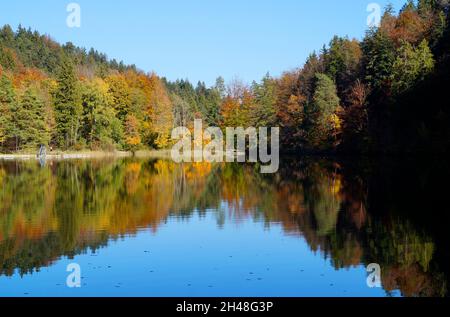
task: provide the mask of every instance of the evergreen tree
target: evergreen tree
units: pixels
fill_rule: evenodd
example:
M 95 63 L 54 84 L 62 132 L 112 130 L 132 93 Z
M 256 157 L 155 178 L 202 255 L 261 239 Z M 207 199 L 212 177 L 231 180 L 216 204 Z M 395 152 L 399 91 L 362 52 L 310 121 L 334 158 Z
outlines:
M 14 39 L 15 35 L 10 25 L 4 25 L 0 30 L 0 44 L 1 44 L 6 47 L 13 47 L 14 45 Z
M 365 79 L 373 89 L 382 89 L 391 83 L 392 76 L 392 70 L 395 59 L 395 51 L 393 42 L 385 33 L 379 30 L 370 30 L 367 34 L 362 44 Z
M 16 106 L 16 98 L 13 86 L 11 82 L 5 74 L 2 74 L 0 80 L 0 145 L 4 145 L 4 143 L 8 141 L 8 139 L 12 138 L 14 134 L 15 128 L 13 124 L 12 117 L 13 111 Z
M 340 110 L 340 100 L 337 94 L 336 86 L 331 78 L 324 74 L 316 74 L 316 86 L 312 103 L 308 107 L 307 112 L 309 124 L 308 128 L 309 142 L 314 149 L 329 149 L 337 145 L 338 137 L 340 133 L 341 125 L 338 115 Z
M 171 100 L 173 105 L 174 110 L 174 126 L 179 127 L 184 126 L 182 127 L 186 127 L 192 123 L 194 119 L 193 114 L 191 113 L 189 105 L 187 101 L 186 101 L 178 95 L 172 92 L 171 96 Z
M 409 43 L 405 42 L 398 51 L 396 59 L 393 66 L 393 92 L 399 94 L 413 87 L 414 84 L 424 79 L 426 75 L 432 71 L 434 67 L 434 58 L 426 40 L 423 40 L 419 46 L 415 48 Z
M 324 60 L 325 73 L 334 80 L 337 86 L 338 91 L 338 95 L 341 99 L 343 103 L 348 104 L 347 95 L 349 87 L 360 77 L 362 52 L 361 50 L 360 43 L 356 40 L 350 40 L 346 38 L 341 38 L 336 36 L 330 43 L 330 46 L 323 58 Z
M 57 88 L 54 94 L 55 115 L 56 125 L 56 134 L 54 137 L 57 145 L 66 148 L 73 146 L 77 143 L 79 137 L 80 121 L 82 113 L 82 107 L 79 92 L 79 87 L 75 72 L 74 67 L 70 60 L 65 59 L 60 68 L 57 78 Z
M 276 118 L 276 112 L 277 90 L 276 81 L 268 74 L 266 74 L 261 83 L 262 84 L 254 83 L 253 84 L 252 90 L 254 94 L 257 106 L 252 116 L 256 126 L 268 127 L 274 125 Z
M 33 87 L 32 87 L 25 90 L 18 103 L 13 115 L 13 121 L 17 130 L 18 147 L 22 149 L 25 148 L 30 148 L 35 149 L 39 144 L 48 145 L 50 138 L 50 133 L 46 121 L 45 103 L 39 95 L 38 91 Z
M 216 80 L 215 87 L 214 87 L 219 93 L 221 99 L 222 99 L 226 96 L 226 92 L 225 81 L 223 77 L 219 76 Z
M 298 75 L 298 83 L 296 85 L 301 95 L 305 97 L 308 102 L 312 101 L 312 97 L 314 92 L 314 86 L 317 73 L 323 73 L 326 71 L 322 54 L 321 56 L 317 56 L 316 52 L 312 52 L 307 59 L 305 64 Z
M 206 124 L 212 126 L 216 125 L 219 120 L 220 113 L 221 95 L 220 88 L 207 88 L 205 83 L 199 83 L 196 89 L 197 99 L 197 103 L 199 106 L 202 114 L 203 120 L 204 118 Z
M 417 7 L 419 13 L 422 13 L 437 9 L 438 5 L 438 1 L 436 0 L 418 0 Z

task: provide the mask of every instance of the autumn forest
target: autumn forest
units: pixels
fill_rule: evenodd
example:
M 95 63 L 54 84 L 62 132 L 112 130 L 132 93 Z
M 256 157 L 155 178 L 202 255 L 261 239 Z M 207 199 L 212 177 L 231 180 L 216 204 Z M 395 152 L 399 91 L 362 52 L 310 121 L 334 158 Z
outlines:
M 379 27 L 369 29 L 362 41 L 336 36 L 320 50 L 312 53 L 302 67 L 284 72 L 280 77 L 265 76 L 261 81 L 247 84 L 235 79 L 227 85 L 220 76 L 213 87 L 208 87 L 201 81 L 195 86 L 187 80 L 170 81 L 153 73 L 145 73 L 133 65 L 126 65 L 93 49 L 88 51 L 69 43 L 60 46 L 48 36 L 20 26 L 15 30 L 7 25 L 0 29 L 0 151 L 5 153 L 33 150 L 41 144 L 64 150 L 123 150 L 132 151 L 149 148 L 162 149 L 171 145 L 170 134 L 174 126 L 191 126 L 194 119 L 202 119 L 205 125 L 222 127 L 281 126 L 281 150 L 301 152 L 390 153 L 431 152 L 448 152 L 450 148 L 449 108 L 446 102 L 446 89 L 449 85 L 450 48 L 449 3 L 442 0 L 408 1 L 397 15 L 391 7 L 386 8 Z
M 47 25 L 35 24 L 23 13 L 24 3 L 7 8 L 17 14 L 17 24 L 10 19 L 0 24 L 0 297 L 50 296 L 147 296 L 180 298 L 184 296 L 268 297 L 449 297 L 450 276 L 448 192 L 450 141 L 450 105 L 447 92 L 450 87 L 450 0 L 406 0 L 402 8 L 400 3 L 383 8 L 379 25 L 355 32 L 360 38 L 329 34 L 315 42 L 297 40 L 310 30 L 295 28 L 292 17 L 271 35 L 283 33 L 286 47 L 273 46 L 257 63 L 272 57 L 273 48 L 290 59 L 273 59 L 284 62 L 271 68 L 272 59 L 262 64 L 276 71 L 292 64 L 298 67 L 273 74 L 259 69 L 249 77 L 259 79 L 249 83 L 226 74 L 227 68 L 200 70 L 196 77 L 198 62 L 187 52 L 174 60 L 167 47 L 156 44 L 149 26 L 160 22 L 149 17 L 149 11 L 178 26 L 159 34 L 164 45 L 182 36 L 192 30 L 178 30 L 180 12 L 192 22 L 203 4 L 180 2 L 175 13 L 172 5 L 121 3 L 134 12 L 126 18 L 135 19 L 141 8 L 146 20 L 139 20 L 139 31 L 127 46 L 110 24 L 104 47 L 120 45 L 121 58 L 137 49 L 131 44 L 144 40 L 167 56 L 162 58 L 141 47 L 141 65 L 148 61 L 167 74 L 155 73 L 110 57 L 94 48 L 80 47 L 71 42 L 59 43 L 49 34 L 40 33 Z M 194 122 L 201 119 L 203 127 L 242 128 L 280 127 L 280 155 L 276 173 L 260 173 L 261 162 L 175 162 L 169 159 L 173 128 L 183 126 L 196 131 Z M 265 25 L 275 6 L 281 14 L 269 24 L 270 28 L 286 18 L 286 10 L 324 13 L 307 2 L 286 1 L 280 6 L 270 3 L 253 17 Z M 194 25 L 212 32 L 229 24 L 228 19 L 215 23 L 214 14 L 228 15 L 237 5 L 205 7 L 211 15 Z M 205 46 L 188 43 L 198 57 L 204 58 L 208 41 L 194 34 Z M 190 78 L 205 78 L 209 84 L 176 78 L 187 64 Z M 273 44 L 257 25 L 248 33 L 262 35 L 264 47 Z M 124 19 L 119 27 L 127 37 L 135 29 Z M 257 43 L 249 41 L 251 59 L 263 51 L 258 48 Z M 99 4 L 84 3 L 83 12 L 97 12 Z M 96 29 L 91 24 L 76 35 L 78 39 Z M 79 265 L 81 272 L 71 280 L 70 265 Z M 38 5 L 40 11 L 49 8 L 61 11 L 50 2 Z M 58 36 L 75 36 L 70 27 Z M 247 56 L 240 51 L 236 58 L 246 63 Z M 108 14 L 122 14 L 120 4 Z M 254 7 L 241 8 L 246 14 L 253 13 Z M 226 67 L 238 62 L 230 55 Z M 34 155 L 45 148 L 50 155 Z M 379 266 L 379 274 L 369 268 L 374 264 Z M 267 151 L 278 154 L 273 143 Z M 250 75 L 245 64 L 240 73 Z M 225 32 L 216 39 L 226 42 Z M 211 53 L 213 62 L 223 59 Z M 347 12 L 349 7 L 339 5 L 339 10 Z M 325 20 L 324 27 L 331 28 L 332 23 Z M 40 25 L 36 31 L 27 25 Z M 244 25 L 254 24 L 245 19 Z

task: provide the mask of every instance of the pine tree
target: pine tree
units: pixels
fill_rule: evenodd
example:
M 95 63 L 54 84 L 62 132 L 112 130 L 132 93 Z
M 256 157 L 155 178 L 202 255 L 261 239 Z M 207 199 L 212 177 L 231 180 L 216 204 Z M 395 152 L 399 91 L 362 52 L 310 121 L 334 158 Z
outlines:
M 171 100 L 173 105 L 174 111 L 174 126 L 179 127 L 181 126 L 186 127 L 193 122 L 194 118 L 192 112 L 191 114 L 190 108 L 188 102 L 175 93 L 171 93 Z
M 199 83 L 196 89 L 197 99 L 197 103 L 201 111 L 203 119 L 204 119 L 206 124 L 210 126 L 214 126 L 219 121 L 220 113 L 221 96 L 220 87 L 218 88 L 215 87 L 209 88 L 206 87 L 205 83 L 201 82 L 203 83 Z
M 13 86 L 11 82 L 5 74 L 3 74 L 0 79 L 0 144 L 3 145 L 9 139 L 13 137 L 15 129 L 13 125 L 12 118 L 13 109 L 16 107 L 16 98 Z
M 391 83 L 392 76 L 392 70 L 395 59 L 395 53 L 394 44 L 390 38 L 383 32 L 379 30 L 370 30 L 366 36 L 362 44 L 365 79 L 373 89 L 382 89 Z
M 45 104 L 35 88 L 27 88 L 21 97 L 16 109 L 13 114 L 13 121 L 17 129 L 18 147 L 22 149 L 25 148 L 36 148 L 39 144 L 48 145 L 50 138 L 50 134 L 47 126 L 45 114 Z
M 341 125 L 340 120 L 338 115 L 340 111 L 340 100 L 337 94 L 336 86 L 331 78 L 324 74 L 316 74 L 316 86 L 314 94 L 313 101 L 309 106 L 307 112 L 309 119 L 308 133 L 310 145 L 315 149 L 329 149 L 336 145 L 340 133 Z
M 74 67 L 70 60 L 65 59 L 61 65 L 57 79 L 58 86 L 54 94 L 55 115 L 56 125 L 56 131 L 55 140 L 58 146 L 68 148 L 75 145 L 78 141 L 82 108 L 79 92 L 78 82 L 75 74 Z
M 426 40 L 423 40 L 417 48 L 414 48 L 410 43 L 406 42 L 399 48 L 396 59 L 393 66 L 393 89 L 394 93 L 399 94 L 413 87 L 414 84 L 424 79 L 426 75 L 432 71 L 434 67 L 434 58 Z
M 418 0 L 417 8 L 420 14 L 428 11 L 435 10 L 438 6 L 438 1 L 436 0 Z
M 346 38 L 341 38 L 336 36 L 330 43 L 330 47 L 327 53 L 324 57 L 324 65 L 326 73 L 329 76 L 335 81 L 338 89 L 338 94 L 343 101 L 346 101 L 346 94 L 349 88 L 360 75 L 360 63 L 362 55 L 360 44 L 357 40 L 350 40 Z
M 261 84 L 254 83 L 252 89 L 255 96 L 255 100 L 257 107 L 252 115 L 254 121 L 256 126 L 268 127 L 273 125 L 276 119 L 276 95 L 277 91 L 276 82 L 268 73 L 262 80 Z
M 218 91 L 221 98 L 224 98 L 226 94 L 226 92 L 225 81 L 223 77 L 219 76 L 216 80 L 215 87 L 213 88 Z

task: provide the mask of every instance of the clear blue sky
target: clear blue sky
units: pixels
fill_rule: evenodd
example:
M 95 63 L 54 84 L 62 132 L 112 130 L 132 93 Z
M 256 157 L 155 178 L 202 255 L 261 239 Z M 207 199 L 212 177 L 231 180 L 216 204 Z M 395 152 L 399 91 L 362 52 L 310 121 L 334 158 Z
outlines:
M 132 64 L 145 71 L 153 71 L 172 80 L 179 78 L 188 78 L 195 83 L 200 80 L 212 85 L 218 75 L 222 75 L 227 81 L 237 76 L 245 81 L 259 80 L 267 71 L 276 76 L 282 72 L 302 65 L 311 51 L 318 50 L 335 35 L 362 38 L 366 29 L 367 5 L 373 1 L 384 7 L 391 2 L 398 11 L 406 0 L 198 0 L 51 0 L 30 1 L 26 0 L 2 1 L 0 9 L 0 25 L 9 24 L 15 28 L 19 24 L 46 33 L 59 42 L 70 41 L 79 46 L 95 48 L 113 58 Z M 81 28 L 67 28 L 66 23 L 66 5 L 76 1 L 81 7 Z

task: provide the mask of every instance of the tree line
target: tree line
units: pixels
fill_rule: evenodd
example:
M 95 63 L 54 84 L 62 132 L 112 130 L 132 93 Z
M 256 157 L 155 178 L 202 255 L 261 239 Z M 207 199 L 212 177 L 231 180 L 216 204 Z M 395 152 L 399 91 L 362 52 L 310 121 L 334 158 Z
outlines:
M 70 43 L 60 45 L 46 36 L 21 27 L 14 31 L 8 25 L 0 29 L 0 145 L 2 151 L 18 151 L 44 144 L 63 149 L 114 149 L 135 150 L 141 148 L 165 148 L 171 144 L 170 133 L 174 126 L 191 126 L 194 119 L 203 119 L 205 125 L 225 127 L 281 126 L 282 150 L 317 152 L 349 152 L 362 153 L 377 152 L 450 151 L 449 107 L 446 101 L 446 87 L 449 87 L 450 53 L 449 3 L 445 0 L 409 0 L 397 15 L 390 5 L 385 10 L 379 27 L 369 29 L 362 41 L 336 36 L 318 52 L 311 53 L 303 67 L 285 72 L 277 78 L 267 75 L 260 81 L 247 84 L 235 79 L 227 85 L 220 76 L 213 87 L 208 87 L 201 81 L 195 86 L 187 80 L 170 81 L 153 73 L 147 74 L 122 62 L 117 62 L 94 50 L 87 51 Z

